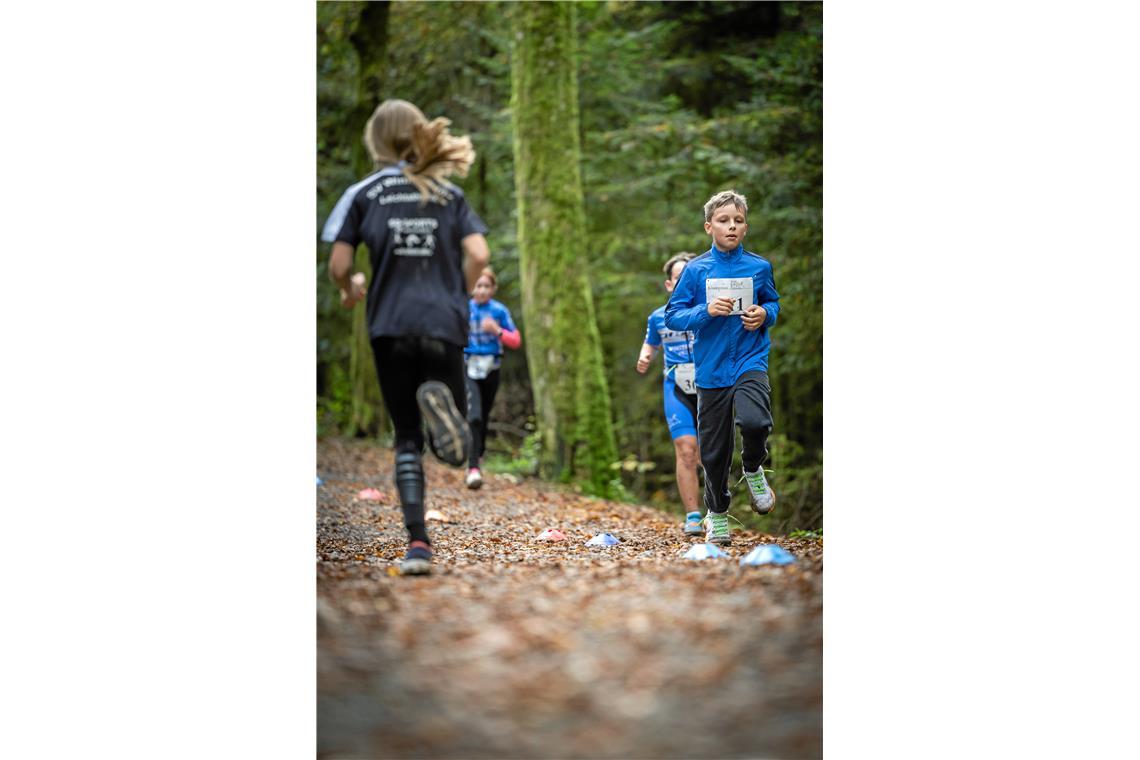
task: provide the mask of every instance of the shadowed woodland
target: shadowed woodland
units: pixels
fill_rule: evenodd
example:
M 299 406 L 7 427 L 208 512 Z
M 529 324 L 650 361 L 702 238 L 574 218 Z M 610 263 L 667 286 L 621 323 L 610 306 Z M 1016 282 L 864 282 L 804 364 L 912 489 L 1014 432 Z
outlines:
M 781 299 L 780 323 L 773 329 L 770 373 L 775 424 L 768 465 L 781 505 L 771 516 L 740 515 L 750 528 L 778 533 L 822 527 L 822 4 L 813 3 L 662 3 L 584 2 L 566 6 L 571 33 L 556 40 L 548 34 L 516 34 L 527 22 L 516 3 L 318 3 L 318 227 L 345 188 L 372 170 L 360 138 L 364 122 L 380 99 L 397 96 L 414 102 L 429 116 L 450 117 L 453 133 L 471 135 L 478 157 L 467 178 L 456 179 L 488 226 L 493 265 L 499 274 L 498 298 L 512 310 L 524 336 L 524 349 L 506 356 L 488 440 L 487 471 L 566 481 L 585 493 L 648 503 L 679 514 L 671 443 L 661 410 L 660 357 L 645 377 L 633 371 L 649 312 L 666 302 L 661 265 L 674 252 L 708 250 L 700 206 L 713 192 L 732 187 L 749 197 L 749 233 L 744 245 L 772 262 Z M 351 436 L 391 440 L 366 340 L 363 309 L 343 310 L 326 273 L 327 246 L 316 246 L 318 299 L 318 423 L 320 436 Z M 583 210 L 549 251 L 520 247 L 520 231 L 544 229 L 548 221 L 530 216 L 518 192 L 537 183 L 562 186 L 576 178 Z M 552 145 L 533 104 L 557 111 L 572 130 Z M 572 61 L 576 98 L 554 76 L 542 77 L 538 62 Z M 541 367 L 554 346 L 574 368 Z M 528 256 L 538 276 L 527 293 L 522 275 Z M 511 108 L 523 87 L 530 108 Z M 576 166 L 564 157 L 572 146 L 579 172 L 556 173 Z M 357 270 L 369 271 L 363 246 L 357 256 Z M 554 314 L 550 325 L 537 320 L 542 313 Z

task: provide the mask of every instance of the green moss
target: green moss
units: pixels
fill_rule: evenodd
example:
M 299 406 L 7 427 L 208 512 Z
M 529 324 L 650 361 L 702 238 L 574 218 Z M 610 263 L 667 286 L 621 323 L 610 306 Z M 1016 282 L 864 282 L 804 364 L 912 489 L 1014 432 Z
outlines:
M 371 350 L 365 305 L 361 303 L 353 309 L 353 334 L 350 361 L 350 373 L 352 385 L 352 409 L 347 434 L 357 436 L 375 436 L 382 432 L 386 424 L 386 417 Z M 354 266 L 355 271 L 364 273 L 371 282 L 371 271 L 366 247 L 360 246 L 356 252 Z
M 356 6 L 355 23 L 347 37 L 356 53 L 357 65 L 355 72 L 353 107 L 341 124 L 344 134 L 342 142 L 351 146 L 351 162 L 356 178 L 362 178 L 372 170 L 372 162 L 361 140 L 364 125 L 378 102 L 379 72 L 383 64 L 387 41 L 389 7 L 387 3 L 363 3 Z M 352 337 L 349 372 L 352 386 L 351 416 L 346 432 L 350 435 L 371 437 L 386 432 L 387 420 L 371 350 L 365 304 L 360 304 L 352 310 Z M 370 283 L 372 274 L 367 249 L 361 245 L 355 253 L 354 271 L 364 273 Z
M 570 3 L 526 3 L 515 7 L 515 40 L 512 57 L 512 112 L 523 312 L 528 325 L 527 352 L 539 429 L 543 442 L 540 469 L 545 476 L 576 480 L 592 493 L 608 495 L 612 489 L 610 464 L 617 459 L 610 405 L 590 283 L 584 204 L 581 185 L 574 5 Z

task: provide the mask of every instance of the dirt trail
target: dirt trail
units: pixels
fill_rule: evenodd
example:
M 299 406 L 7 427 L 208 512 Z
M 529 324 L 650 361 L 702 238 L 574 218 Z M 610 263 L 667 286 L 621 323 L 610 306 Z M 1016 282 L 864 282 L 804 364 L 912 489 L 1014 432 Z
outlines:
M 326 440 L 318 445 L 318 537 L 318 756 L 323 758 L 424 757 L 453 758 L 814 758 L 822 755 L 822 542 L 734 531 L 733 560 L 686 561 L 679 557 L 695 540 L 682 535 L 678 519 L 652 508 L 588 498 L 548 484 L 491 477 L 481 491 L 465 490 L 462 473 L 427 458 L 428 508 L 441 510 L 454 523 L 428 523 L 436 556 L 433 576 L 402 577 L 391 574 L 407 542 L 392 480 L 392 451 L 355 441 Z M 737 560 L 759 543 L 775 541 L 799 559 L 788 567 L 740 567 Z M 611 548 L 586 548 L 584 541 L 605 530 L 623 541 Z M 550 545 L 533 539 L 548 526 L 561 528 L 570 540 Z M 384 502 L 356 500 L 357 491 L 370 486 L 382 491 Z

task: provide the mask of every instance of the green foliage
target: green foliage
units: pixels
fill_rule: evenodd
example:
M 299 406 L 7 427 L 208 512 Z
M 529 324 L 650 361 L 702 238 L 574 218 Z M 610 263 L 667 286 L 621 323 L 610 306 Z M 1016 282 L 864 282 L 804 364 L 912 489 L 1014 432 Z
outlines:
M 537 475 L 541 453 L 541 435 L 537 432 L 531 432 L 524 438 L 520 447 L 511 454 L 505 454 L 489 451 L 484 454 L 483 469 L 493 473 L 507 473 L 528 477 Z
M 649 312 L 666 301 L 661 265 L 673 252 L 707 250 L 700 207 L 715 191 L 735 186 L 750 202 L 747 246 L 772 262 L 783 309 L 772 336 L 770 376 L 775 424 L 769 477 L 780 499 L 773 517 L 751 516 L 743 491 L 734 492 L 733 512 L 748 524 L 767 530 L 814 529 L 822 525 L 822 3 L 713 3 L 577 3 L 578 108 L 581 184 L 585 209 L 584 246 L 575 267 L 588 280 L 605 372 L 593 387 L 606 387 L 617 451 L 658 466 L 641 472 L 617 470 L 623 488 L 635 497 L 664 507 L 677 505 L 672 444 L 662 414 L 660 358 L 645 377 L 633 371 Z M 496 297 L 511 309 L 523 333 L 525 351 L 509 352 L 503 362 L 500 394 L 492 417 L 518 426 L 537 410 L 529 378 L 531 325 L 523 312 L 510 106 L 512 16 L 521 6 L 513 3 L 391 3 L 386 46 L 369 109 L 384 97 L 401 97 L 416 103 L 429 116 L 446 115 L 455 134 L 470 134 L 478 155 L 469 177 L 458 181 L 490 229 L 488 239 L 501 286 Z M 348 126 L 358 98 L 359 60 L 351 41 L 366 3 L 318 3 L 318 219 L 322 222 L 342 191 L 359 178 L 353 163 L 360 141 L 359 129 Z M 318 359 L 323 415 L 335 420 L 333 365 L 347 369 L 351 330 L 349 315 L 341 309 L 318 254 Z M 521 436 L 496 444 L 509 459 L 523 458 Z M 601 464 L 612 479 L 615 454 Z
M 597 493 L 587 490 L 586 492 L 592 495 L 601 496 L 614 500 L 628 502 L 634 502 L 638 501 L 637 496 L 628 490 L 620 478 L 614 478 L 607 482 L 604 493 Z
M 478 3 L 391 3 L 387 21 L 388 33 L 380 63 L 368 67 L 367 91 L 361 92 L 361 57 L 354 45 L 367 2 L 317 3 L 318 37 L 317 231 L 344 190 L 367 173 L 369 165 L 361 144 L 362 125 L 377 103 L 386 98 L 402 98 L 415 103 L 430 117 L 445 115 L 453 121 L 452 133 L 471 135 L 478 155 L 467 179 L 454 178 L 491 229 L 488 236 L 500 285 L 496 298 L 509 306 L 525 336 L 527 331 L 519 303 L 517 256 L 514 227 L 514 201 L 509 101 L 509 25 L 501 6 Z M 340 307 L 338 292 L 327 276 L 328 244 L 317 243 L 318 328 L 318 392 L 323 398 L 334 365 L 348 373 L 353 344 L 353 314 Z M 520 388 L 530 404 L 526 359 L 520 351 L 503 364 L 504 395 Z M 337 422 L 339 432 L 355 432 L 368 414 L 359 408 L 356 426 L 350 417 Z
M 329 278 L 327 268 L 328 246 L 319 242 L 319 229 L 343 191 L 357 179 L 352 160 L 356 147 L 348 132 L 348 125 L 357 106 L 358 96 L 359 61 L 350 39 L 365 4 L 360 2 L 334 3 L 317 3 L 318 27 L 317 125 L 317 180 L 316 279 L 318 312 L 317 317 L 318 429 L 321 434 L 336 434 L 350 430 L 352 422 L 352 384 L 350 378 L 350 362 L 352 354 L 352 313 L 340 307 L 338 290 Z
M 731 186 L 748 196 L 750 230 L 744 245 L 771 260 L 782 302 L 780 321 L 773 331 L 770 369 L 776 430 L 798 446 L 773 465 L 773 482 L 781 501 L 774 517 L 753 519 L 776 530 L 786 526 L 814 527 L 822 517 L 821 459 L 822 433 L 822 45 L 820 4 L 702 4 L 640 4 L 582 9 L 582 112 L 584 125 L 583 171 L 591 249 L 600 252 L 593 275 L 600 331 L 610 373 L 619 448 L 659 462 L 660 479 L 647 478 L 641 495 L 659 503 L 678 499 L 672 480 L 673 449 L 661 416 L 660 377 L 636 378 L 632 368 L 649 313 L 666 300 L 660 265 L 676 251 L 704 252 L 710 243 L 702 228 L 702 204 L 715 192 Z M 737 491 L 733 504 L 748 504 L 743 491 Z
M 328 384 L 323 393 L 319 394 L 317 401 L 317 415 L 318 436 L 336 435 L 347 426 L 351 413 L 352 395 L 351 383 L 348 374 L 341 363 L 330 364 L 327 375 Z

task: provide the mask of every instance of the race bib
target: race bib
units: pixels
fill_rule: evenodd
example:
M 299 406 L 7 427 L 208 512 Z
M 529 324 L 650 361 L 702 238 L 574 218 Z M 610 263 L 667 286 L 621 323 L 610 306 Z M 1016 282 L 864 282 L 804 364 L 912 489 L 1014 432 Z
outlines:
M 754 304 L 754 295 L 753 282 L 751 278 L 708 278 L 706 282 L 706 301 L 711 304 L 716 298 L 727 297 L 733 299 L 733 309 L 730 313 L 734 315 L 743 314 L 746 309 Z
M 495 368 L 495 364 L 496 356 L 489 354 L 469 354 L 466 358 L 466 366 L 467 376 L 472 379 L 485 379 Z
M 676 385 L 687 395 L 696 395 L 695 374 L 695 364 L 691 362 L 674 365 L 674 380 Z

